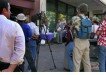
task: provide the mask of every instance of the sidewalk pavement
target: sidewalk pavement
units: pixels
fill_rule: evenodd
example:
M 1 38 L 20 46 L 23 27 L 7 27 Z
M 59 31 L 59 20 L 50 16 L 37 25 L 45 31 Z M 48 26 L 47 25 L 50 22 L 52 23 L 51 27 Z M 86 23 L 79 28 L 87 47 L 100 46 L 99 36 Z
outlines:
M 54 68 L 51 56 L 49 47 L 46 43 L 46 45 L 42 45 L 40 46 L 39 55 L 38 68 L 38 72 L 66 72 L 68 71 L 64 70 L 64 59 L 65 45 L 63 44 L 53 44 L 51 45 L 51 49 L 53 54 L 54 60 L 55 63 L 57 68 L 55 70 Z M 97 72 L 98 70 L 98 63 L 96 59 L 94 58 L 91 59 L 91 64 L 92 70 L 93 72 Z

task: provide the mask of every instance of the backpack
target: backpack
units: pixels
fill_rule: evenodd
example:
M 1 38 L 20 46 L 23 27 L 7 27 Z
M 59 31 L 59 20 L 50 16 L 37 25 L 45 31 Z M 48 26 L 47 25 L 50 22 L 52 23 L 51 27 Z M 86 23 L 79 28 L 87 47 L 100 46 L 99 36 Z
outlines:
M 81 18 L 81 23 L 79 31 L 77 29 L 77 37 L 81 39 L 89 39 L 90 38 L 90 34 L 92 29 L 92 23 L 90 19 L 88 18 Z
M 67 25 L 66 35 L 65 36 L 65 40 L 66 44 L 64 45 L 67 45 L 70 41 L 73 42 L 74 41 L 74 37 L 73 33 L 74 29 L 70 29 L 69 25 L 68 27 Z

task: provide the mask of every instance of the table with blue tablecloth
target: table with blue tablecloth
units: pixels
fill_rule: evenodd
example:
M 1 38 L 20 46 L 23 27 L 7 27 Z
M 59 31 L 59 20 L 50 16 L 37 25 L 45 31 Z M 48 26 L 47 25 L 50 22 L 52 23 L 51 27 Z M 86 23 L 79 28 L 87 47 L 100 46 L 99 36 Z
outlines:
M 54 33 L 47 33 L 45 34 L 40 34 L 41 38 L 42 39 L 50 41 L 54 38 Z

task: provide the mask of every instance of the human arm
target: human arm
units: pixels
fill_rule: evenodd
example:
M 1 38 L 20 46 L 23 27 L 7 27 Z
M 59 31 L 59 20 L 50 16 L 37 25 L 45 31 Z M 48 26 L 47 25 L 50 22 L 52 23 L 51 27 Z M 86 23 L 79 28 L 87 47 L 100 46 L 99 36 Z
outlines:
M 36 26 L 36 24 L 32 22 L 32 24 L 30 24 L 30 26 L 33 32 L 32 39 L 36 40 L 37 38 L 38 40 L 40 33 L 39 32 L 39 28 L 40 27 Z
M 22 29 L 18 23 L 14 22 L 15 26 L 14 28 L 15 32 L 15 36 L 14 34 L 15 38 L 14 40 L 13 38 L 14 42 L 14 50 L 11 56 L 10 66 L 6 69 L 2 71 L 6 71 L 10 72 L 14 71 L 17 66 L 17 65 L 22 64 L 23 60 L 24 61 L 23 57 L 24 59 L 25 49 L 25 39 L 24 34 L 22 30 Z
M 10 64 L 10 66 L 6 69 L 2 70 L 2 72 L 13 72 L 17 66 L 17 64 Z

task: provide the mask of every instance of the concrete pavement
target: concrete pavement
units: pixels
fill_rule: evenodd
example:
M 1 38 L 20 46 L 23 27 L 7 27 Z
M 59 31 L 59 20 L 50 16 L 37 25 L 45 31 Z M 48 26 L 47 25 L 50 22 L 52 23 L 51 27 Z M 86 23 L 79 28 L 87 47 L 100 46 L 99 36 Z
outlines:
M 65 45 L 63 44 L 52 44 L 51 47 L 54 59 L 55 63 L 57 68 L 55 70 L 54 68 L 51 56 L 49 48 L 50 47 L 46 44 L 47 45 L 42 45 L 40 46 L 39 55 L 38 68 L 38 72 L 66 72 L 64 69 L 64 59 Z M 97 72 L 98 70 L 98 63 L 96 59 L 94 58 L 92 59 L 91 60 L 92 71 Z

